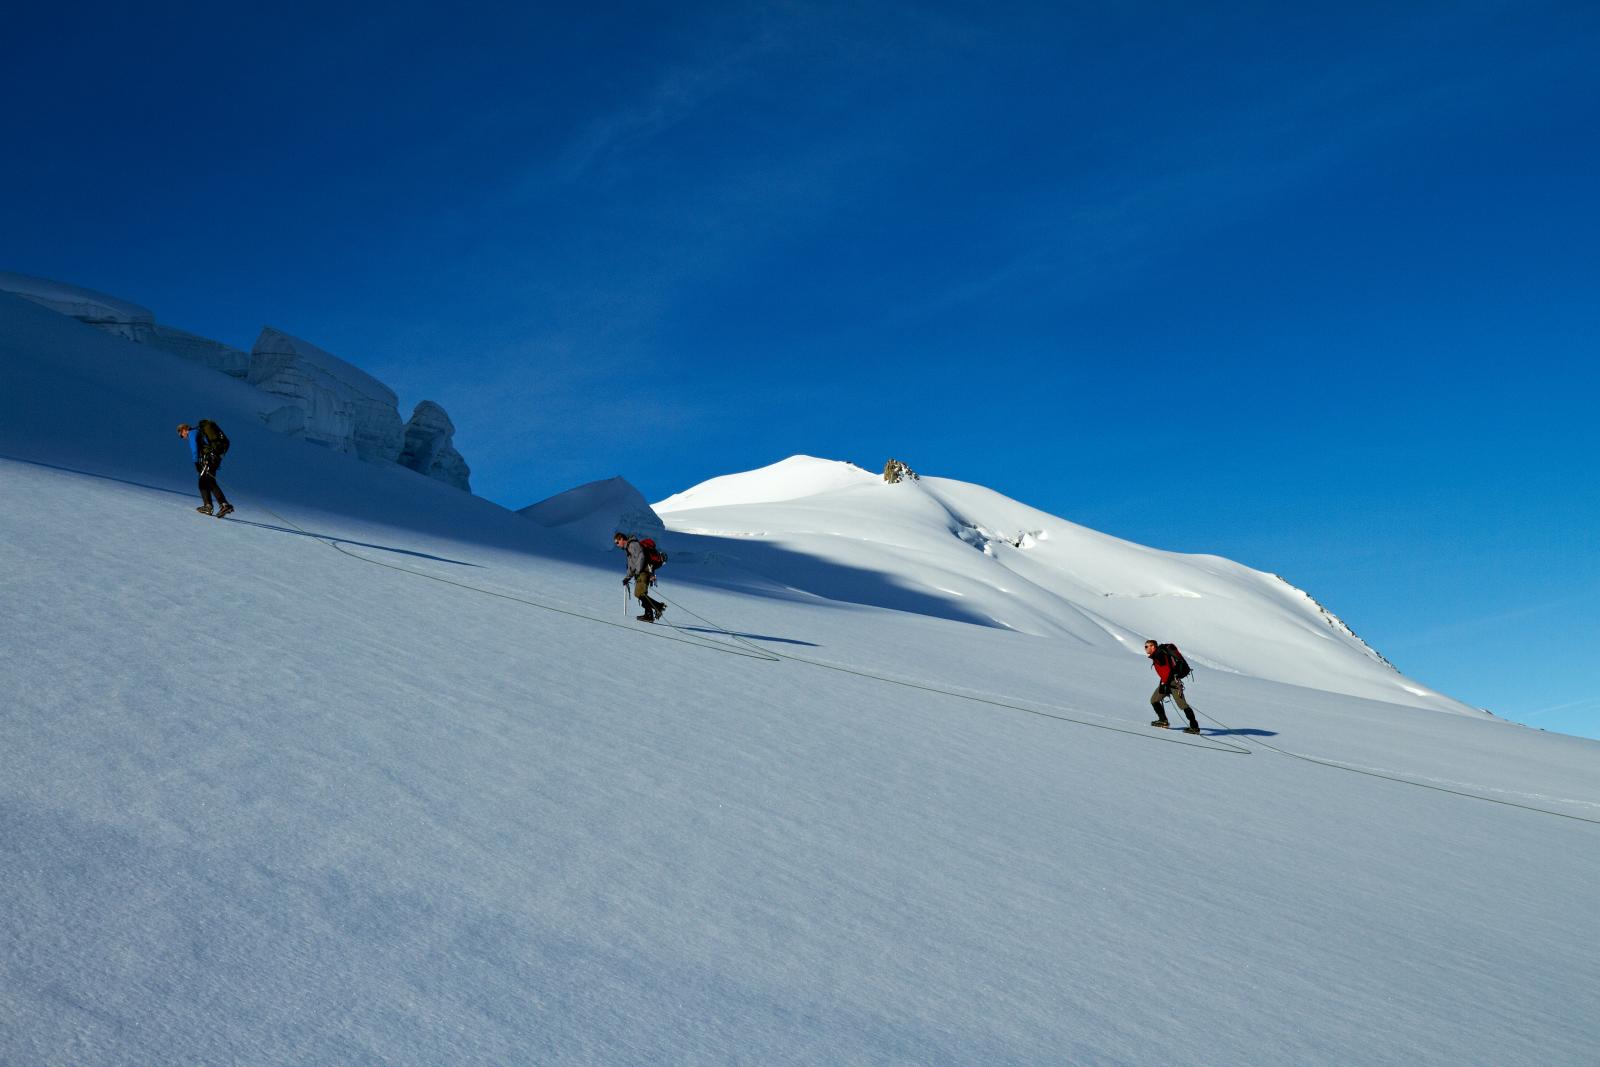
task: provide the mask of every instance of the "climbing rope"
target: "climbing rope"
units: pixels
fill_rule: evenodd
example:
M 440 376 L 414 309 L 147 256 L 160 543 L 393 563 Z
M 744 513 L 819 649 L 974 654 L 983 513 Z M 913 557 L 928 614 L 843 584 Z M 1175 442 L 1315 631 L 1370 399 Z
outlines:
M 351 558 L 376 566 L 492 597 L 622 630 L 629 633 L 687 644 L 725 654 L 768 661 L 776 661 L 777 657 L 759 648 L 751 650 L 731 646 L 723 642 L 702 639 L 680 633 L 671 634 L 653 629 L 649 630 L 603 618 L 575 609 L 492 590 L 372 558 L 353 551 L 337 541 L 312 532 L 273 510 L 258 504 L 258 510 L 270 515 L 301 533 Z
M 828 662 L 770 650 L 763 650 L 775 658 L 898 686 L 1029 714 L 1072 724 L 1124 734 L 1140 739 L 1244 755 L 1251 755 L 1249 747 L 1213 738 L 1203 738 L 1198 742 L 1115 725 L 1108 719 L 1097 722 L 1034 707 L 917 682 Z M 745 640 L 726 628 L 685 606 L 680 599 L 672 605 L 741 644 L 748 644 Z
M 641 635 L 674 641 L 730 655 L 770 662 L 789 661 L 907 688 L 1001 708 L 1141 739 L 1224 753 L 1244 755 L 1252 754 L 1246 746 L 1207 737 L 1195 742 L 1114 725 L 1109 721 L 1095 722 L 1055 712 L 925 684 L 827 662 L 776 652 L 759 646 L 687 607 L 678 599 L 667 604 L 707 625 L 733 642 L 712 641 L 689 635 L 680 625 L 660 624 L 648 629 L 604 619 L 582 611 L 488 589 L 380 560 L 355 552 L 338 541 L 314 533 L 267 507 L 259 509 L 298 531 L 351 558 L 383 568 L 470 591 Z
M 1261 747 L 1280 756 L 1313 764 L 1344 772 L 1380 779 L 1416 788 L 1429 790 L 1455 796 L 1599 826 L 1600 820 L 1541 807 L 1482 795 L 1409 779 L 1374 769 L 1366 768 L 1282 749 L 1258 738 L 1255 743 Z M 1225 729 L 1233 729 L 1212 715 L 1200 712 L 1210 721 Z
M 282 516 L 263 508 L 285 523 L 352 558 L 378 566 L 522 604 L 648 636 L 672 640 L 729 654 L 771 662 L 787 661 L 908 688 L 1156 742 L 1168 743 L 1222 753 L 1249 755 L 1254 751 L 1246 745 L 1204 736 L 1198 742 L 1152 733 L 999 700 L 762 648 L 684 605 L 680 599 L 668 604 L 728 637 L 737 647 L 690 637 L 678 626 L 670 626 L 680 637 L 602 619 L 593 615 L 458 582 L 361 555 L 332 540 L 310 533 Z M 1257 739 L 1255 744 L 1278 755 L 1337 770 L 1464 798 L 1599 826 L 1600 820 L 1435 785 L 1286 750 Z M 1234 729 L 1211 714 L 1197 712 L 1224 730 Z
M 650 637 L 674 641 L 725 654 L 771 662 L 786 660 L 891 684 L 1149 740 L 1251 755 L 1250 747 L 1207 737 L 1204 745 L 1056 713 L 923 684 L 760 648 L 711 620 L 696 613 L 678 601 L 673 605 L 730 638 L 734 645 L 690 636 L 679 627 L 671 625 L 672 635 L 657 629 L 647 630 L 556 605 L 486 589 L 367 557 L 352 551 L 336 541 L 311 532 L 271 509 L 262 506 L 260 510 L 302 533 L 351 558 L 377 566 L 489 596 Z M 1255 744 L 1280 756 L 1331 769 L 1458 797 L 1598 826 L 1597 819 L 1407 779 L 1397 775 L 1286 750 L 1258 739 Z M 179 491 L 2 453 L 3 458 L 40 467 L 106 479 L 157 492 L 180 494 Z M 1199 712 L 1222 729 L 1234 729 L 1213 715 Z
M 1253 754 L 1249 746 L 1207 737 L 1198 742 L 1136 730 L 965 693 L 761 648 L 687 607 L 679 600 L 669 604 L 727 636 L 737 647 L 690 637 L 678 626 L 667 627 L 682 636 L 675 637 L 656 629 L 646 630 L 538 601 L 486 589 L 363 556 L 330 539 L 315 534 L 263 506 L 262 510 L 297 530 L 354 559 L 399 572 L 556 613 L 626 630 L 631 633 L 678 641 L 711 650 L 769 662 L 789 661 L 881 682 L 1147 740 L 1242 755 Z M 1389 774 L 1286 750 L 1257 739 L 1255 744 L 1278 755 L 1337 770 L 1458 797 L 1599 826 L 1600 820 L 1416 781 Z M 1223 729 L 1234 729 L 1211 714 L 1198 712 Z

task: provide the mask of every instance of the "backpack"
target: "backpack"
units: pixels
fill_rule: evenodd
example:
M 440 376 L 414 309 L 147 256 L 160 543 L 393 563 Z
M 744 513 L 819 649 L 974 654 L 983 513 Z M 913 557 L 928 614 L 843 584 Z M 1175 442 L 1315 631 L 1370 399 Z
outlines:
M 653 573 L 667 562 L 668 556 L 659 550 L 653 538 L 637 539 L 644 554 L 645 567 L 649 573 Z
M 1158 650 L 1167 656 L 1172 667 L 1170 678 L 1174 680 L 1180 680 L 1192 674 L 1191 668 L 1175 644 L 1165 643 L 1158 645 Z
M 201 419 L 198 424 L 198 429 L 205 440 L 204 449 L 213 452 L 219 456 L 226 454 L 230 445 L 229 439 L 214 421 L 207 419 Z

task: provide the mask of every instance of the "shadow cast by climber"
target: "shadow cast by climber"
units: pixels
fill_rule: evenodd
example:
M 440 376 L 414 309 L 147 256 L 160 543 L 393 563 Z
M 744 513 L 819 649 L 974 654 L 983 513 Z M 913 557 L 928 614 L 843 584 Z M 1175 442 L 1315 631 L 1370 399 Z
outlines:
M 795 645 L 815 648 L 820 646 L 813 642 L 766 635 L 761 635 L 714 628 L 689 626 L 679 626 L 675 628 L 688 632 L 725 636 L 750 640 Z

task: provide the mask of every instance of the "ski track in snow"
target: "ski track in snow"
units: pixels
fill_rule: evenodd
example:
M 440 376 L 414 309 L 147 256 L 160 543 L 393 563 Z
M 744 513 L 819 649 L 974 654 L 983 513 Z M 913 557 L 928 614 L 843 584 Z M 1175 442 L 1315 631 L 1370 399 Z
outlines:
M 1530 801 L 1590 808 L 1600 810 L 1600 802 L 1518 790 L 1504 789 L 1480 783 L 1421 775 L 1412 770 L 1374 767 L 1295 752 L 1290 754 L 1299 757 L 1338 767 L 1371 774 L 1410 780 L 1417 783 L 1439 785 L 1474 793 L 1487 793 L 1517 797 Z

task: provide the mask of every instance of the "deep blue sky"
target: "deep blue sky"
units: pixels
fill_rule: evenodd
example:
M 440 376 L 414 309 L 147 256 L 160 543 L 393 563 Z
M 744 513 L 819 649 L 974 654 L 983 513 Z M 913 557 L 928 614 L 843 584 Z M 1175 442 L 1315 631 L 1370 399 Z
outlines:
M 654 500 L 704 479 L 803 452 L 878 467 L 892 454 L 924 472 L 975 481 L 1072 520 L 1156 547 L 1218 553 L 1282 575 L 1317 597 L 1408 673 L 1459 698 L 1534 725 L 1600 736 L 1600 370 L 1600 4 L 1500 3 L 1282 5 L 1022 4 L 228 5 L 31 6 L 10 12 L 0 40 L 0 267 L 95 287 L 150 306 L 162 321 L 247 347 L 265 322 L 298 334 L 375 373 L 411 403 L 431 397 L 450 410 L 478 493 L 516 508 L 581 482 L 622 473 Z

